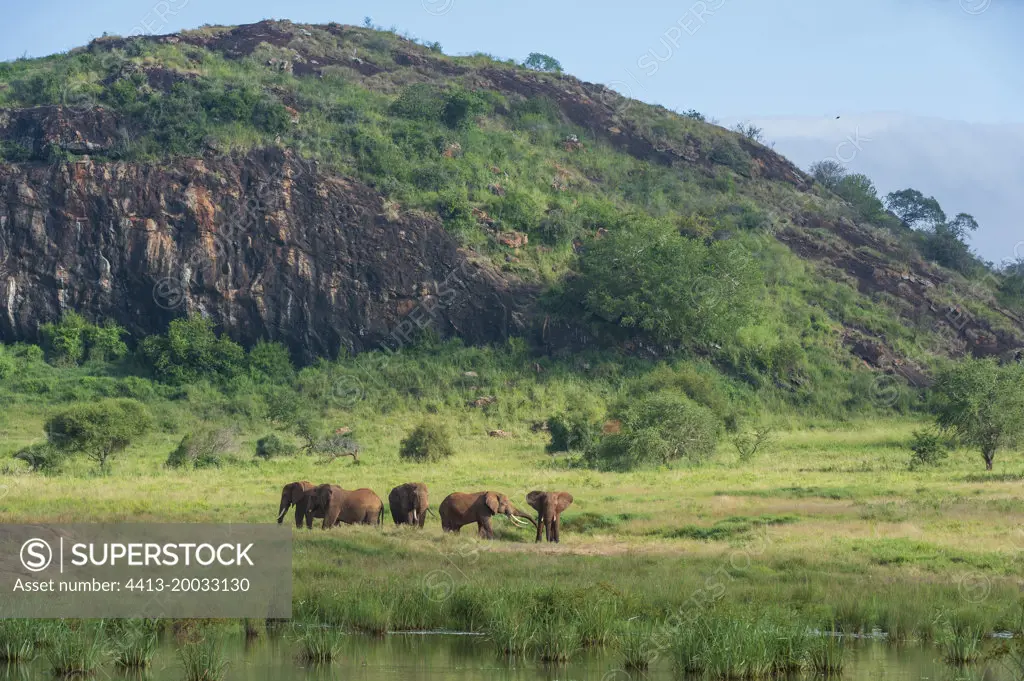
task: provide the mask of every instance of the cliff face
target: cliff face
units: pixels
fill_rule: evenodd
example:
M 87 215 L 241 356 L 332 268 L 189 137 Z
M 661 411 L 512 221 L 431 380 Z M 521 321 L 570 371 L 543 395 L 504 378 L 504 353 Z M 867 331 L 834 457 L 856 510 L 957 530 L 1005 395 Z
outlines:
M 457 335 L 472 343 L 497 341 L 524 328 L 521 310 L 531 293 L 470 259 L 430 216 L 400 213 L 369 187 L 346 178 L 326 176 L 281 149 L 263 149 L 241 156 L 220 156 L 155 165 L 87 161 L 0 165 L 0 295 L 5 313 L 0 316 L 0 338 L 7 341 L 38 338 L 38 325 L 58 318 L 62 310 L 75 310 L 95 319 L 112 318 L 136 336 L 163 332 L 171 319 L 190 312 L 208 315 L 233 337 L 246 344 L 262 338 L 283 341 L 301 359 L 405 343 L 418 328 L 430 328 L 442 337 Z M 86 128 L 61 139 L 82 145 L 110 142 L 91 140 Z M 68 129 L 51 120 L 49 130 Z

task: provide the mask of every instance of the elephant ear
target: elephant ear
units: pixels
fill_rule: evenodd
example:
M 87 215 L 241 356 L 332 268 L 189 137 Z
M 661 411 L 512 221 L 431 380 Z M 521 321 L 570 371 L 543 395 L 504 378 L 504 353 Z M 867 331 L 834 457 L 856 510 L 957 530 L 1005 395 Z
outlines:
M 557 495 L 556 513 L 560 513 L 567 509 L 573 503 L 573 496 L 567 492 L 559 492 Z
M 303 499 L 308 489 L 303 482 L 294 482 L 289 485 L 289 496 L 292 502 L 293 503 L 297 503 Z
M 484 498 L 484 503 L 494 514 L 498 513 L 499 506 L 499 502 L 498 498 L 496 494 L 492 492 L 486 492 Z
M 533 508 L 539 512 L 541 512 L 543 508 L 544 500 L 546 493 L 538 490 L 535 490 L 528 493 L 526 497 L 527 503 Z

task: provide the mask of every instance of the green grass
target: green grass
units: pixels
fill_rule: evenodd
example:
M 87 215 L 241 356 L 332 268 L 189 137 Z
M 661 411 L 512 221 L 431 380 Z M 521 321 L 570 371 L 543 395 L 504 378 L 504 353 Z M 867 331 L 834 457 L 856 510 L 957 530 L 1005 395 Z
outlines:
M 183 671 L 184 681 L 219 681 L 224 678 L 228 665 L 221 642 L 216 636 L 207 636 L 204 640 L 186 642 L 180 645 L 178 652 Z
M 943 661 L 952 666 L 963 666 L 977 661 L 981 656 L 981 645 L 986 632 L 984 625 L 966 618 L 955 617 L 942 625 L 938 635 L 937 642 L 942 653 Z
M 33 659 L 36 653 L 35 649 L 38 633 L 38 624 L 30 620 L 22 620 L 2 619 L 0 623 L 0 662 L 15 663 L 27 662 Z
M 827 633 L 810 638 L 808 648 L 808 667 L 816 673 L 825 676 L 832 676 L 841 674 L 845 664 L 846 642 L 844 636 Z
M 627 621 L 622 624 L 613 641 L 613 646 L 622 661 L 623 667 L 628 670 L 646 671 L 657 658 L 659 653 L 654 644 L 655 625 L 649 622 L 643 621 L 637 622 Z
M 66 627 L 50 640 L 46 654 L 54 675 L 65 677 L 90 675 L 97 671 L 109 655 L 108 641 L 101 628 L 93 624 L 84 622 L 75 627 Z
M 113 649 L 113 662 L 119 667 L 130 669 L 145 669 L 151 665 L 158 646 L 158 632 L 156 627 L 143 622 L 136 622 L 129 620 L 110 635 L 114 642 Z
M 317 664 L 329 663 L 337 659 L 341 653 L 341 642 L 338 630 L 329 627 L 311 626 L 302 629 L 297 638 L 298 654 L 300 661 Z

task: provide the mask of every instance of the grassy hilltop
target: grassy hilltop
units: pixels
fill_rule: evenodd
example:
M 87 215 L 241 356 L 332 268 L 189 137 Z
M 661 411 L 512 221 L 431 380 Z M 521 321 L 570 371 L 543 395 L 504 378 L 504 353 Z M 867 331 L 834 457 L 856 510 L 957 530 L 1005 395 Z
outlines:
M 224 320 L 179 319 L 159 334 L 135 338 L 107 318 L 67 310 L 0 348 L 0 522 L 167 521 L 273 522 L 282 484 L 301 479 L 374 489 L 384 500 L 392 486 L 414 480 L 429 484 L 434 509 L 448 492 L 496 489 L 522 508 L 531 489 L 569 489 L 577 501 L 564 515 L 561 545 L 534 544 L 530 534 L 496 521 L 497 542 L 443 535 L 435 518 L 422 533 L 389 526 L 295 533 L 296 618 L 367 631 L 445 627 L 489 632 L 504 650 L 534 646 L 540 632 L 577 622 L 538 655 L 558 658 L 584 645 L 619 645 L 628 658 L 636 637 L 661 640 L 683 669 L 704 642 L 675 626 L 682 611 L 723 628 L 737 617 L 757 631 L 886 630 L 892 639 L 932 638 L 948 649 L 997 629 L 1024 633 L 1018 560 L 1024 511 L 1020 446 L 1003 442 L 989 472 L 972 442 L 937 442 L 911 466 L 910 443 L 932 420 L 934 377 L 971 354 L 1011 363 L 1024 341 L 1024 269 L 981 263 L 963 245 L 963 218 L 906 219 L 906 195 L 886 208 L 865 177 L 802 172 L 748 134 L 616 95 L 567 75 L 539 57 L 528 67 L 482 55 L 459 57 L 372 27 L 265 22 L 245 27 L 210 27 L 159 38 L 103 38 L 67 54 L 0 64 L 0 173 L 12 183 L 48 163 L 61 174 L 99 167 L 113 176 L 186 158 L 211 160 L 271 146 L 313 163 L 319 183 L 354 177 L 376 191 L 383 220 L 411 214 L 436 222 L 495 277 L 530 292 L 523 304 L 526 333 L 485 347 L 472 347 L 422 321 L 370 352 L 297 363 L 285 342 L 241 346 L 220 330 Z M 54 113 L 111 117 L 118 142 L 96 150 L 34 133 L 27 122 Z M 132 415 L 122 441 L 71 443 L 58 423 L 87 416 L 94 404 Z M 450 435 L 453 456 L 419 463 L 399 456 L 402 440 L 421 422 Z M 28 210 L 13 199 L 0 198 L 0 216 Z M 251 221 L 263 221 L 282 205 L 254 209 Z

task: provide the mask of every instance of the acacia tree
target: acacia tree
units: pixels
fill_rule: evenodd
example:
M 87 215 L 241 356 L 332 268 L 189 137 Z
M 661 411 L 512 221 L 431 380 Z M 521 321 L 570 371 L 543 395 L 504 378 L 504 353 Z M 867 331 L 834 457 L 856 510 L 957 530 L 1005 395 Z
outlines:
M 523 64 L 526 67 L 534 70 L 546 72 L 561 73 L 563 69 L 559 61 L 551 56 L 541 53 L 534 52 L 529 54 Z
M 987 470 L 991 470 L 996 452 L 1001 448 L 1010 446 L 1024 434 L 1024 363 L 1015 363 L 1001 366 L 993 359 L 978 359 L 968 358 L 947 367 L 940 372 L 933 388 L 933 408 L 939 427 L 957 435 L 963 443 L 980 450 Z
M 913 229 L 921 226 L 932 228 L 946 221 L 946 216 L 939 203 L 934 197 L 925 197 L 920 191 L 909 188 L 887 194 L 885 199 L 886 207 L 893 213 L 908 227 Z
M 107 399 L 96 402 L 77 404 L 54 415 L 46 421 L 44 428 L 51 444 L 64 451 L 83 453 L 98 464 L 101 471 L 106 472 L 110 457 L 122 451 L 149 429 L 151 421 L 148 411 L 142 403 L 128 399 Z
M 830 190 L 834 190 L 847 173 L 846 167 L 838 161 L 833 159 L 826 159 L 821 161 L 816 162 L 809 167 L 809 173 L 822 185 Z

